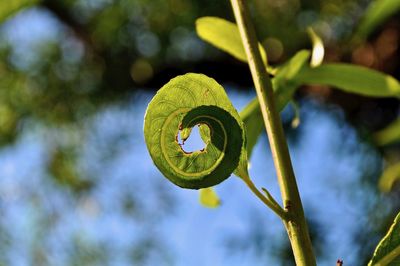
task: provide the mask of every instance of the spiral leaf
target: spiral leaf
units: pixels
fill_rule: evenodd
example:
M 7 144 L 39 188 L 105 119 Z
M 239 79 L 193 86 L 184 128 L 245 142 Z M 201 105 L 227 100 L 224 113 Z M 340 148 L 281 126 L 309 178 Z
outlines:
M 243 155 L 245 144 L 245 135 L 242 122 L 237 112 L 229 100 L 223 88 L 214 80 L 202 74 L 189 73 L 175 78 L 170 81 L 159 90 L 149 104 L 146 112 L 144 126 L 145 141 L 150 154 L 157 168 L 173 183 L 184 188 L 198 189 L 213 186 L 228 178 L 239 165 L 239 160 L 246 160 L 247 156 Z M 185 152 L 178 140 L 179 133 L 183 142 L 189 137 L 192 127 L 200 125 L 201 136 L 206 145 L 204 149 L 192 152 Z M 247 161 L 240 164 L 247 165 Z

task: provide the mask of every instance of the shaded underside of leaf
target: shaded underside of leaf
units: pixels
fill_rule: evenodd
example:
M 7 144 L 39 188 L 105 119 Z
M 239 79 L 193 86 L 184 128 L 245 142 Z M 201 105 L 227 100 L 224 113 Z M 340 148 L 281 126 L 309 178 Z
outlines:
M 380 242 L 377 247 L 375 251 L 371 260 L 368 265 L 371 266 L 385 266 L 387 265 L 392 266 L 396 266 L 400 265 L 400 212 L 395 218 L 394 222 L 385 236 Z

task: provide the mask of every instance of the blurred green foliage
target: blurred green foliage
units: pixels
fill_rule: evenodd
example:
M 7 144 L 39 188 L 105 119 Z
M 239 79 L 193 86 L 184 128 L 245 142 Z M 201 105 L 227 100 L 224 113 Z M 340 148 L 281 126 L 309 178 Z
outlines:
M 13 0 L 11 1 L 3 1 L 1 5 L 0 12 L 0 22 L 4 21 L 6 19 L 10 16 L 24 8 L 35 4 L 40 0 Z
M 365 12 L 364 16 L 362 20 L 358 26 L 355 36 L 357 38 L 365 38 L 377 27 L 383 23 L 386 19 L 394 14 L 399 11 L 400 7 L 400 2 L 396 0 L 382 0 L 378 1 L 375 1 L 371 3 Z

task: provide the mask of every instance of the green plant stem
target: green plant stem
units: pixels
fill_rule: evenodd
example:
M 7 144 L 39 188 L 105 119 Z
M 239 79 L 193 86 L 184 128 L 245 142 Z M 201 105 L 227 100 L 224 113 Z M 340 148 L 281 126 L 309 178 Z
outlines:
M 247 178 L 242 178 L 242 179 L 253 193 L 267 206 L 276 214 L 283 220 L 287 220 L 287 214 L 284 209 L 280 206 L 270 194 L 267 190 L 263 189 L 266 194 L 266 196 L 263 195 L 256 187 L 252 181 L 249 177 L 245 177 Z
M 286 211 L 288 215 L 288 219 L 283 221 L 289 237 L 295 259 L 297 265 L 306 266 L 314 266 L 316 263 L 300 197 L 297 186 L 286 141 L 283 130 L 279 114 L 275 106 L 271 80 L 265 70 L 258 48 L 256 34 L 249 15 L 248 9 L 244 0 L 231 0 L 231 2 L 247 57 L 250 69 L 252 75 L 269 141 L 283 201 Z

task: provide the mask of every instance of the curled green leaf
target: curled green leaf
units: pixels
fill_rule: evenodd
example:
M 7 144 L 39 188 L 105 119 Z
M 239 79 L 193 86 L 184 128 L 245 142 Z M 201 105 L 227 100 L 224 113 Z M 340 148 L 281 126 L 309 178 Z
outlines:
M 173 183 L 184 188 L 198 189 L 213 186 L 228 178 L 239 165 L 239 161 L 247 157 L 242 154 L 245 144 L 245 134 L 242 122 L 236 110 L 232 105 L 223 88 L 213 79 L 201 74 L 191 73 L 174 78 L 159 90 L 149 104 L 145 115 L 144 130 L 146 145 L 153 160 L 158 169 Z M 192 152 L 185 152 L 178 138 L 179 133 L 183 136 L 182 141 L 189 137 L 190 129 L 196 125 L 200 125 L 200 132 L 205 145 L 204 149 Z

